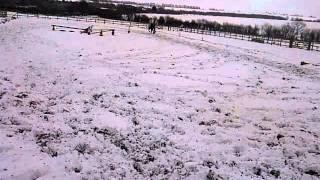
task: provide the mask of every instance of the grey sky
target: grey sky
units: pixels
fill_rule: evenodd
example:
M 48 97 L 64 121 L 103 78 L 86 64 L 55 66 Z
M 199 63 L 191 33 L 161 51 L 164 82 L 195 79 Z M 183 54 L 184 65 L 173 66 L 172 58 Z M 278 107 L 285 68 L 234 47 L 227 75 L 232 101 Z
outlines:
M 268 11 L 284 13 L 295 14 L 302 14 L 308 16 L 312 15 L 315 16 L 320 17 L 320 0 L 133 0 L 139 2 L 148 2 L 165 3 L 182 4 L 191 5 L 195 5 L 199 6 L 203 8 L 215 8 L 236 11 L 236 10 L 245 11 Z

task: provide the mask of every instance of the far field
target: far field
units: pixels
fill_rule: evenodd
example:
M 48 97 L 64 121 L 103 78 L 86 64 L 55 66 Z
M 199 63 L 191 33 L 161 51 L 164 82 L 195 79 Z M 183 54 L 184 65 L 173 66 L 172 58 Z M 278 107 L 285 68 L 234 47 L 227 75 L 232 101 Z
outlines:
M 145 15 L 149 17 L 158 17 L 162 16 L 164 17 L 168 16 L 185 21 L 190 21 L 195 20 L 195 21 L 204 19 L 208 21 L 215 21 L 221 24 L 226 23 L 230 23 L 238 25 L 249 25 L 253 26 L 258 25 L 256 26 L 261 26 L 265 24 L 270 24 L 274 26 L 280 26 L 293 21 L 287 20 L 266 19 L 253 18 L 235 17 L 219 16 L 199 15 L 186 14 L 182 15 L 166 14 L 151 14 L 146 13 Z M 307 28 L 314 29 L 320 29 L 320 22 L 305 22 L 307 26 Z

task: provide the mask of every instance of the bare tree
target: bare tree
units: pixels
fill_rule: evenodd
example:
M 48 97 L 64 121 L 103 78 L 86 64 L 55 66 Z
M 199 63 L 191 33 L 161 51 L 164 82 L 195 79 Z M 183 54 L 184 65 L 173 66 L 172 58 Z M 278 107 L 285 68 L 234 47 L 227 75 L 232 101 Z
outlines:
M 298 38 L 303 32 L 306 26 L 307 25 L 303 22 L 299 21 L 294 21 L 296 22 L 293 22 L 290 24 L 295 37 Z
M 267 36 L 267 40 L 269 41 L 273 34 L 272 35 L 273 31 L 272 32 L 273 28 L 271 24 L 264 24 L 262 27 L 262 34 L 266 36 Z
M 284 39 L 289 39 L 291 34 L 293 34 L 292 28 L 291 27 L 289 23 L 282 25 L 281 29 L 282 33 Z
M 312 47 L 316 37 L 316 31 L 312 29 L 305 29 L 303 33 L 302 32 L 301 37 L 304 42 L 308 42 L 307 50 L 311 50 Z
M 289 48 L 292 48 L 293 46 L 294 41 L 298 38 L 300 37 L 304 30 L 306 26 L 307 25 L 303 22 L 299 21 L 295 21 L 288 25 L 288 29 L 289 29 L 288 33 L 289 37 Z

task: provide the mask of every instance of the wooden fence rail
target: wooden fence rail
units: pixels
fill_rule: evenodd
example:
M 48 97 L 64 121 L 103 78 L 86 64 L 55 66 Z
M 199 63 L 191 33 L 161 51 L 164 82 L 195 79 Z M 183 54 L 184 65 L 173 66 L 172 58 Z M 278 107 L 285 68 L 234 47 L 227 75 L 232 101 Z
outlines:
M 181 31 L 185 32 L 201 34 L 206 35 L 222 37 L 235 39 L 242 40 L 259 42 L 261 43 L 280 46 L 289 47 L 290 41 L 286 39 L 276 38 L 270 38 L 260 35 L 252 36 L 254 35 L 239 34 L 227 32 L 219 31 L 208 30 L 204 30 L 192 28 L 171 27 L 167 27 L 169 31 Z M 309 42 L 298 40 L 297 39 L 294 43 L 293 48 L 296 48 L 303 49 L 307 50 Z M 312 42 L 311 45 L 310 50 L 315 51 L 320 51 L 320 42 Z M 256 41 L 257 39 L 262 40 L 260 41 Z
M 257 36 L 227 32 L 222 31 L 218 31 L 207 29 L 202 29 L 182 27 L 162 26 L 158 26 L 157 29 L 163 29 L 167 28 L 169 32 L 170 31 L 179 31 L 191 33 L 201 34 L 209 36 L 213 36 L 229 38 L 241 40 L 250 41 L 278 46 L 289 47 L 290 42 L 286 39 L 274 38 L 268 38 L 264 36 L 258 35 Z M 69 21 L 79 21 L 99 23 L 106 24 L 106 23 L 110 24 L 123 25 L 134 27 L 143 28 L 147 28 L 149 24 L 138 22 L 133 22 L 121 20 L 108 19 L 104 18 L 91 17 L 71 16 L 55 16 L 49 15 L 31 14 L 27 14 L 17 13 L 16 16 L 17 18 L 22 17 L 33 17 L 47 19 L 59 19 Z M 298 40 L 294 42 L 293 48 L 303 49 L 307 50 L 308 46 L 308 42 Z M 311 45 L 310 50 L 320 52 L 320 42 L 312 42 Z

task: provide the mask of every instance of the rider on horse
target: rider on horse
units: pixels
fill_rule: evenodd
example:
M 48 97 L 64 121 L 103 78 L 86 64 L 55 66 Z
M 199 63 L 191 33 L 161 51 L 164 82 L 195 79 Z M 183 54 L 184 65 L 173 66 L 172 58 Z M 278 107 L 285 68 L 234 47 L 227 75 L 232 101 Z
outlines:
M 151 23 L 150 21 L 148 28 L 148 31 L 154 34 L 155 34 L 156 30 L 156 21 L 154 18 L 152 21 L 151 19 Z

